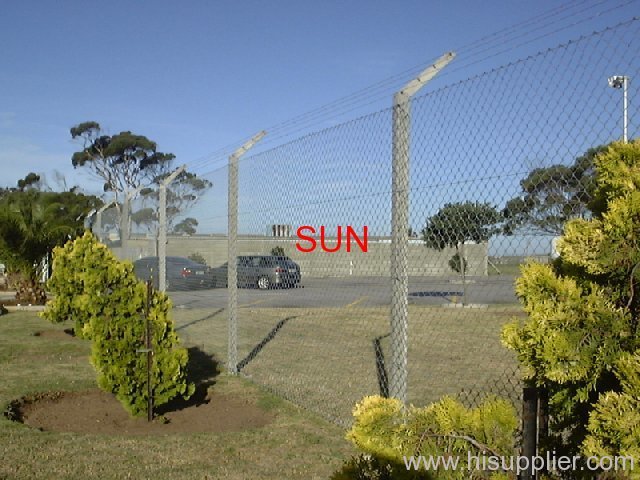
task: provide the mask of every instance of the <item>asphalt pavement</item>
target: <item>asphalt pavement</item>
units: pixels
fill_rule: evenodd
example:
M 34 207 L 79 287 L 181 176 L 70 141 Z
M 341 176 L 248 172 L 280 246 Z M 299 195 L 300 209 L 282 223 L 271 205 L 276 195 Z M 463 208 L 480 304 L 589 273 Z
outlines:
M 389 279 L 385 277 L 328 277 L 304 279 L 298 288 L 261 290 L 254 288 L 239 288 L 239 307 L 280 308 L 371 307 L 388 306 L 391 300 L 391 288 Z M 514 287 L 515 275 L 475 277 L 468 278 L 464 285 L 459 278 L 427 277 L 411 277 L 409 283 L 409 303 L 419 305 L 454 305 L 461 304 L 464 297 L 466 304 L 478 305 L 513 304 L 517 303 Z M 168 292 L 175 306 L 181 308 L 227 308 L 227 288 L 216 288 L 212 289 Z

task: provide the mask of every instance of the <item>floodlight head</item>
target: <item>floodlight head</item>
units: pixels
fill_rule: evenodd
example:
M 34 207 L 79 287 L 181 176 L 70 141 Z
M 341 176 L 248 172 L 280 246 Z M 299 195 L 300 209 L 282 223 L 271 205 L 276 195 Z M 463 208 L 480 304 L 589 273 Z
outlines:
M 624 86 L 625 78 L 624 76 L 613 76 L 608 78 L 608 83 L 610 87 L 615 88 L 621 88 Z

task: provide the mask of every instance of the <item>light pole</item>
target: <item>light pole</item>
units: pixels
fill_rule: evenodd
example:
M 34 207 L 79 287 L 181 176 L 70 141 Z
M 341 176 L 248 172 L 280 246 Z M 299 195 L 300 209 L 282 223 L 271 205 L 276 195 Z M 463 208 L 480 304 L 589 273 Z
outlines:
M 608 83 L 610 87 L 617 89 L 622 89 L 623 91 L 623 142 L 627 144 L 628 138 L 628 92 L 629 76 L 624 76 L 617 75 L 608 78 Z

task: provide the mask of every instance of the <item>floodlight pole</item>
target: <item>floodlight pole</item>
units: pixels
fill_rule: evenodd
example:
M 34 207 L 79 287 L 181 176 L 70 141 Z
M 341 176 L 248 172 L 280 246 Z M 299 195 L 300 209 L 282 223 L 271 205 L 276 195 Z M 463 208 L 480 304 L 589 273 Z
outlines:
M 167 218 L 166 214 L 167 204 L 167 186 L 174 181 L 176 177 L 186 169 L 186 164 L 178 168 L 159 184 L 159 217 L 157 253 L 158 257 L 158 290 L 162 292 L 166 292 L 166 255 L 167 233 Z
M 630 78 L 627 76 L 617 75 L 608 78 L 609 86 L 615 89 L 623 89 L 623 134 L 622 139 L 623 143 L 628 143 L 628 87 Z
M 237 242 L 238 220 L 238 162 L 240 158 L 244 154 L 266 135 L 266 131 L 261 131 L 244 144 L 229 157 L 228 176 L 228 259 L 227 266 L 228 306 L 229 313 L 228 322 L 228 371 L 232 374 L 238 374 L 237 339 L 237 309 L 238 301 L 237 278 Z
M 629 77 L 624 75 L 623 80 L 623 142 L 626 143 L 628 142 L 628 91 Z
M 411 123 L 410 100 L 421 88 L 455 58 L 455 52 L 449 52 L 441 57 L 402 89 L 395 94 L 393 99 L 392 166 L 392 229 L 391 252 L 391 271 L 392 291 L 390 320 L 391 326 L 391 357 L 389 395 L 406 403 L 407 399 L 408 312 L 408 266 L 409 196 L 410 133 Z
M 130 233 L 130 201 L 145 187 L 140 186 L 132 191 L 127 191 L 124 196 L 123 205 L 120 222 L 120 236 L 122 255 L 127 256 L 127 250 Z

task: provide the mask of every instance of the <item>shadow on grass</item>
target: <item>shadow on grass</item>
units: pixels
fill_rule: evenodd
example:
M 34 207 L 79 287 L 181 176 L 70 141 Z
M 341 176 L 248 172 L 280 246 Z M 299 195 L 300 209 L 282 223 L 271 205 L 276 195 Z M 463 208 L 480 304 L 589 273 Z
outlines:
M 441 297 L 460 296 L 464 295 L 462 291 L 419 291 L 415 292 L 410 292 L 408 295 L 412 297 Z
M 379 395 L 388 399 L 389 395 L 388 374 L 383 350 L 381 340 L 391 335 L 389 332 L 388 334 L 376 337 L 373 341 L 373 345 L 375 357 L 376 370 L 379 389 Z
M 214 317 L 219 314 L 225 310 L 224 308 L 220 308 L 214 312 L 204 317 L 197 319 L 191 321 L 174 329 L 175 331 L 179 331 L 195 324 L 205 321 Z
M 238 372 L 239 372 L 258 355 L 263 348 L 272 340 L 274 339 L 280 329 L 290 320 L 297 318 L 297 316 L 292 316 L 279 320 L 277 323 L 267 334 L 251 351 L 248 355 L 237 364 L 237 368 Z
M 167 403 L 156 408 L 154 413 L 161 415 L 171 412 L 178 411 L 190 407 L 208 403 L 208 389 L 216 383 L 215 380 L 220 372 L 218 360 L 212 355 L 208 354 L 197 347 L 188 347 L 189 358 L 187 368 L 187 380 L 195 385 L 195 392 L 187 401 L 179 397 Z

